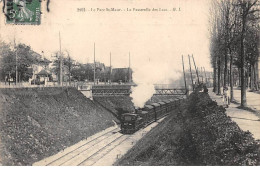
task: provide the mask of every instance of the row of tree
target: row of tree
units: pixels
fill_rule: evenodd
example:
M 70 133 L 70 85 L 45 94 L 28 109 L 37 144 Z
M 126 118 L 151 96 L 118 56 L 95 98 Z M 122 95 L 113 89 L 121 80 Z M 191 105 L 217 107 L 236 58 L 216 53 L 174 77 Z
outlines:
M 211 13 L 210 20 L 210 39 L 211 37 L 210 49 L 211 63 L 214 70 L 213 91 L 221 95 L 221 87 L 225 87 L 230 86 L 230 95 L 232 101 L 233 99 L 233 93 L 234 79 L 239 78 L 239 86 L 241 86 L 241 106 L 243 107 L 247 106 L 246 99 L 246 88 L 249 87 L 253 90 L 258 90 L 257 63 L 259 52 L 259 0 L 213 0 L 210 12 Z
M 31 72 L 29 71 L 30 67 L 34 64 L 45 66 L 50 62 L 41 58 L 40 55 L 32 50 L 31 47 L 24 44 L 11 45 L 4 42 L 0 41 L 0 81 L 4 81 L 8 79 L 12 79 L 15 81 L 19 82 L 24 81 L 28 81 L 31 76 Z M 16 77 L 16 73 L 17 71 L 17 75 Z M 17 77 L 18 79 L 15 78 Z
M 68 51 L 67 51 L 61 55 L 63 55 L 62 67 L 63 65 L 63 75 L 67 75 L 69 82 L 74 81 L 94 81 L 94 67 L 96 68 L 95 71 L 95 77 L 101 82 L 107 82 L 111 80 L 111 82 L 118 82 L 120 81 L 125 82 L 129 82 L 129 74 L 133 71 L 129 68 L 119 68 L 113 69 L 109 67 L 105 66 L 105 64 L 98 62 L 97 62 L 95 67 L 93 63 L 82 64 L 84 63 L 75 62 L 71 57 Z M 58 79 L 60 79 L 59 75 L 60 69 L 60 60 L 59 53 L 57 53 L 53 56 L 54 58 L 52 71 L 58 76 Z M 63 56 L 67 55 L 67 57 Z M 67 72 L 65 70 L 66 68 Z
M 59 52 L 56 52 L 53 57 L 53 62 L 47 59 L 42 57 L 43 53 L 41 55 L 31 49 L 31 47 L 24 44 L 18 44 L 16 45 L 10 44 L 0 41 L 0 81 L 10 81 L 11 78 L 15 82 L 19 82 L 28 81 L 33 75 L 34 71 L 32 66 L 40 66 L 47 70 L 50 74 L 48 75 L 51 80 L 53 79 L 51 75 L 53 72 L 58 78 L 58 82 L 60 79 L 60 66 L 62 65 L 63 82 L 64 81 L 94 81 L 94 63 L 84 64 L 80 63 L 73 60 L 68 51 L 62 52 L 62 64 L 60 64 L 60 56 Z M 102 63 L 96 64 L 96 79 L 102 82 L 107 82 L 111 79 L 112 82 L 119 82 L 117 81 L 128 82 L 129 80 L 129 72 L 131 69 L 124 68 L 116 69 L 112 72 L 111 68 L 106 66 Z M 16 77 L 18 78 L 16 81 Z

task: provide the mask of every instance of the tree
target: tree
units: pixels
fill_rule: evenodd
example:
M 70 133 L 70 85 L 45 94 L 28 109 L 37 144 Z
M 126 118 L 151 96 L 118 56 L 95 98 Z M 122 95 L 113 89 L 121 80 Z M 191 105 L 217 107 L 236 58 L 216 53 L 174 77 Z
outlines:
M 63 68 L 62 71 L 63 75 L 67 75 L 69 80 L 69 83 L 71 83 L 71 75 L 72 75 L 71 73 L 75 65 L 74 62 L 75 62 L 71 57 L 68 51 L 66 51 L 67 53 L 67 57 L 63 57 L 66 55 L 64 53 L 60 54 L 63 56 L 62 63 Z M 52 72 L 53 70 L 54 74 L 58 76 L 58 81 L 60 81 L 60 57 L 59 52 L 56 52 L 54 56 L 53 56 L 54 58 Z M 64 81 L 64 76 L 63 79 Z
M 3 42 L 1 42 L 0 45 L 0 51 L 1 59 L 0 63 L 1 75 L 1 81 L 5 78 L 7 74 L 9 75 L 8 79 L 12 78 L 16 81 L 16 63 L 17 65 L 17 69 L 18 79 L 17 79 L 19 82 L 24 81 L 28 81 L 29 77 L 33 76 L 31 75 L 33 74 L 28 74 L 28 68 L 32 66 L 34 64 L 38 64 L 40 59 L 39 57 L 40 55 L 33 51 L 30 46 L 28 46 L 24 44 L 19 44 L 13 49 L 11 49 L 11 45 Z
M 15 77 L 15 55 L 13 51 L 14 50 L 11 50 L 10 44 L 6 44 L 6 43 L 1 41 L 0 44 L 0 63 L 1 81 L 5 80 L 9 80 L 11 77 Z M 6 75 L 7 77 L 9 79 L 6 79 Z
M 222 75 L 223 77 L 223 86 L 225 87 L 230 83 L 230 88 L 231 100 L 233 100 L 233 79 L 234 75 L 233 66 L 235 65 L 240 71 L 239 79 L 241 86 L 241 106 L 244 107 L 246 106 L 246 79 L 249 83 L 249 76 L 250 78 L 250 85 L 252 89 L 257 84 L 255 76 L 255 66 L 259 53 L 258 49 L 259 41 L 259 24 L 258 26 L 259 16 L 255 13 L 260 11 L 257 7 L 258 0 L 214 0 L 212 4 L 210 20 L 210 34 L 211 44 L 210 42 L 211 60 L 212 66 L 214 70 L 214 90 L 216 93 L 216 86 L 218 90 L 217 93 L 220 94 L 221 80 Z M 229 79 L 228 76 L 228 61 L 229 63 Z M 217 79 L 218 83 L 215 83 Z
M 247 107 L 246 92 L 245 73 L 245 63 L 246 65 L 245 58 L 245 37 L 249 19 L 253 19 L 252 16 L 255 12 L 259 11 L 259 8 L 258 10 L 254 8 L 258 0 L 238 0 L 237 6 L 239 7 L 241 14 L 241 30 L 240 34 L 241 38 L 240 43 L 240 50 L 241 70 L 241 107 Z

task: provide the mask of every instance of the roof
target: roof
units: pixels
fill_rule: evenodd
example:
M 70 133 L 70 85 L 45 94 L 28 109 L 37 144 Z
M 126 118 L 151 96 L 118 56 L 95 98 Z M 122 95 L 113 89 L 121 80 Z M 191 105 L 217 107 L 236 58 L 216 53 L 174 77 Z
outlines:
M 113 68 L 112 70 L 112 74 L 115 74 L 117 72 L 122 72 L 127 74 L 129 71 L 132 72 L 131 68 Z
M 131 113 L 125 113 L 120 116 L 123 116 L 128 115 L 133 116 L 137 116 L 137 114 Z
M 32 50 L 29 51 L 29 52 L 33 57 L 37 58 L 41 58 L 41 55 L 38 53 Z
M 149 112 L 145 111 L 142 111 L 141 114 L 147 114 Z
M 167 103 L 160 101 L 162 102 L 157 102 L 161 105 L 165 105 Z
M 163 102 L 167 103 L 170 103 L 172 101 L 169 100 L 167 100 Z
M 93 63 L 89 63 L 86 65 L 90 65 L 93 70 L 95 66 L 96 69 L 101 69 L 101 71 L 103 67 L 105 70 L 105 66 L 104 63 L 99 62 L 95 62 L 95 64 Z
M 46 75 L 47 76 L 51 74 L 49 73 L 45 70 L 44 69 L 42 70 L 38 73 L 36 74 L 39 75 Z
M 153 109 L 153 106 L 149 105 L 144 105 L 144 108 Z
M 152 103 L 151 105 L 155 107 L 159 107 L 161 105 L 157 103 Z
M 43 64 L 47 64 L 51 63 L 51 61 L 45 58 L 44 58 L 39 61 L 39 62 Z

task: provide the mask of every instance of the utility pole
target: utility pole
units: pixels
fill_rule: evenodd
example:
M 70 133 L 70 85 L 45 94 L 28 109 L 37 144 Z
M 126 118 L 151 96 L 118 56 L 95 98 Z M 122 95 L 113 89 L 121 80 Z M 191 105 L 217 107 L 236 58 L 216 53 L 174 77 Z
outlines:
M 201 66 L 201 71 L 202 83 L 204 82 L 203 77 L 203 73 L 202 68 Z
M 14 43 L 15 57 L 15 67 L 16 79 L 15 77 L 16 81 L 15 79 L 15 85 L 17 85 L 18 81 L 18 68 L 17 63 L 18 65 L 17 60 L 17 49 L 15 39 L 14 37 Z
M 130 51 L 129 54 L 129 66 L 128 70 L 129 74 L 129 84 L 131 81 L 131 72 L 130 65 L 131 67 L 130 62 Z
M 68 53 L 69 65 L 69 87 L 71 84 L 71 66 L 72 68 L 71 58 L 69 54 Z
M 184 76 L 185 90 L 187 91 L 186 81 L 185 70 L 184 65 L 183 56 L 182 54 L 182 58 L 183 72 Z
M 190 55 L 188 55 L 189 60 L 190 72 L 191 76 L 192 88 L 194 92 L 193 78 L 193 76 L 191 68 L 190 59 Z
M 109 75 L 110 83 L 110 85 L 112 81 L 111 78 L 112 69 L 111 64 L 111 51 L 110 53 L 110 71 Z
M 60 52 L 60 85 L 63 86 L 63 72 L 62 74 L 63 70 L 63 60 L 61 50 L 61 40 L 60 31 L 59 33 L 59 38 Z
M 95 74 L 96 68 L 95 55 L 95 42 L 94 45 L 94 86 L 95 84 L 95 80 L 96 82 L 95 77 L 96 79 Z
M 197 80 L 199 85 L 199 79 L 198 70 L 196 66 L 195 61 L 192 53 L 193 63 L 194 61 L 194 66 L 196 71 L 197 77 L 198 79 Z
M 206 84 L 207 82 L 207 78 L 205 70 L 205 67 L 203 67 L 204 71 L 205 79 Z

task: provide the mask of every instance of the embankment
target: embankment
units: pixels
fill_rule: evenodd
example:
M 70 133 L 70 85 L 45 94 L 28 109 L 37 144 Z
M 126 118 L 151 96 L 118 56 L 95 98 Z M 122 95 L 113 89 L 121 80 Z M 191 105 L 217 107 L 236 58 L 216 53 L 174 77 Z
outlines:
M 74 88 L 36 88 L 29 88 L 27 89 L 0 89 L 0 135 L 1 139 L 0 144 L 1 161 L 2 165 L 29 165 L 44 158 L 54 154 L 69 146 L 74 144 L 104 129 L 114 125 L 113 120 L 117 119 L 108 111 L 96 103 L 88 99 L 81 93 Z
M 96 102 L 102 105 L 103 106 L 113 114 L 120 119 L 121 114 L 128 112 L 133 112 L 134 110 L 134 106 L 131 100 L 131 97 L 127 96 L 109 96 L 103 97 L 99 96 L 93 98 L 95 102 Z
M 190 96 L 186 101 L 181 103 L 180 108 L 174 113 L 169 116 L 136 144 L 129 152 L 118 161 L 115 165 L 213 165 L 211 166 L 219 165 L 221 166 L 226 165 L 230 166 L 237 165 L 260 165 L 260 144 L 259 140 L 254 140 L 250 132 L 243 132 L 236 123 L 231 120 L 231 118 L 226 115 L 225 110 L 222 106 L 218 106 L 217 103 L 211 100 L 208 94 L 204 93 L 194 92 Z

